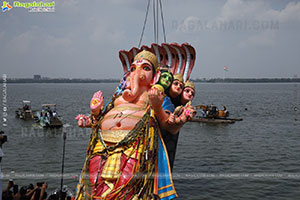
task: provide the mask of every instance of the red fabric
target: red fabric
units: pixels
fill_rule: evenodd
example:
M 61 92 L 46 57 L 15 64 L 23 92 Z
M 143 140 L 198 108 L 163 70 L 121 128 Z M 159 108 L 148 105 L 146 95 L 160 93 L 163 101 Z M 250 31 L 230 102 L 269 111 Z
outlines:
M 92 184 L 96 182 L 98 172 L 99 164 L 101 161 L 100 168 L 100 174 L 98 175 L 97 188 L 96 193 L 95 191 L 95 187 L 94 185 L 92 189 L 94 197 L 95 196 L 101 196 L 101 194 L 105 192 L 109 187 L 105 184 L 103 178 L 102 180 L 101 175 L 105 162 L 106 161 L 102 159 L 101 156 L 96 156 L 90 160 L 89 171 L 89 175 L 90 181 Z
M 95 189 L 93 185 L 93 195 L 96 196 L 100 197 L 109 187 L 105 184 L 103 178 L 102 180 L 101 175 L 105 162 L 106 161 L 100 157 L 102 156 L 95 156 L 95 157 L 91 159 L 89 167 L 90 183 L 94 183 L 97 177 L 98 170 L 99 166 L 100 161 L 101 162 L 100 167 L 100 173 L 98 177 L 97 186 L 96 192 L 94 192 Z M 126 155 L 122 153 L 121 160 L 121 165 L 122 173 L 117 184 L 116 181 L 118 180 L 111 181 L 115 186 L 115 188 L 119 187 L 127 183 L 132 177 L 133 176 L 132 171 L 135 164 L 137 160 L 132 158 L 128 159 Z M 126 200 L 131 198 L 134 192 L 130 192 L 128 196 L 127 194 Z M 122 191 L 127 191 L 128 187 L 127 189 Z

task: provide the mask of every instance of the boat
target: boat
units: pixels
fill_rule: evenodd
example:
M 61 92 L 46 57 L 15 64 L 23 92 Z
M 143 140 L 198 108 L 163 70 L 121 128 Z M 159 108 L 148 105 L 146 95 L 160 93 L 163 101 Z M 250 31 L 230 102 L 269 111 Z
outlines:
M 39 124 L 43 127 L 62 127 L 63 125 L 62 119 L 61 118 L 58 114 L 56 110 L 56 104 L 43 104 L 42 107 L 42 111 L 38 111 L 36 114 L 36 119 Z
M 195 107 L 195 109 L 200 109 L 201 116 L 199 115 L 195 116 L 191 121 L 192 122 L 198 122 L 216 124 L 225 124 L 223 123 L 230 124 L 234 123 L 237 121 L 241 121 L 244 119 L 240 118 L 229 118 L 229 112 L 226 107 L 227 106 L 223 106 L 223 110 L 219 110 L 216 105 L 198 105 L 193 107 Z
M 193 122 L 200 122 L 204 123 L 219 124 L 231 124 L 236 122 L 237 121 L 241 121 L 244 119 L 240 118 L 213 118 L 197 116 L 196 116 L 190 121 Z
M 33 111 L 31 109 L 31 101 L 23 100 L 22 103 L 22 107 L 20 107 L 15 111 L 16 115 L 16 117 L 24 120 L 32 120 L 34 118 Z

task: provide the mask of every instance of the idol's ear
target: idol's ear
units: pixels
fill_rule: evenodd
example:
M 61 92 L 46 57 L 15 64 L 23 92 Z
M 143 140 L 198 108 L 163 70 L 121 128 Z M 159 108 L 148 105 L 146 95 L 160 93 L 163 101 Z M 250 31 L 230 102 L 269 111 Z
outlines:
M 127 53 L 129 52 L 122 50 L 120 51 L 119 52 L 119 57 L 123 67 L 124 72 L 125 74 L 128 70 L 129 72 L 130 66 L 130 64 Z
M 159 80 L 161 73 L 159 70 L 156 72 L 155 71 L 154 77 L 151 83 L 151 86 L 157 83 Z

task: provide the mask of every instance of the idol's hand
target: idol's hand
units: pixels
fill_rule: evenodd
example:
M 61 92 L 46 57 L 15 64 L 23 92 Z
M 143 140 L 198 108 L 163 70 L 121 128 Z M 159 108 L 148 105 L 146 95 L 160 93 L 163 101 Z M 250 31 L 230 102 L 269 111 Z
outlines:
M 187 122 L 187 118 L 183 112 L 179 117 L 175 117 L 175 124 L 178 125 L 182 126 L 183 125 Z
M 168 121 L 167 119 L 167 123 L 171 125 L 175 125 L 176 124 L 175 121 L 175 116 L 172 112 L 169 116 Z
M 162 104 L 164 100 L 164 96 L 163 93 L 156 88 L 151 88 L 148 92 L 149 102 L 153 109 L 155 110 L 161 107 Z
M 188 105 L 184 107 L 184 114 L 187 118 L 187 120 L 191 120 L 196 114 L 196 112 L 193 106 L 189 105 Z
M 178 116 L 180 117 L 175 117 L 175 124 L 179 125 L 183 125 L 184 124 L 188 121 L 190 120 L 195 116 L 196 112 L 194 108 L 190 105 L 186 105 L 183 109 L 180 115 Z
M 99 92 L 94 93 L 93 98 L 91 100 L 90 105 L 91 113 L 96 116 L 98 116 L 99 115 L 103 105 L 104 97 L 102 95 L 102 91 L 97 91 Z
M 90 127 L 91 125 L 91 121 L 90 117 L 86 116 L 82 114 L 78 114 L 80 115 L 77 115 L 75 119 L 78 121 L 78 123 L 77 121 L 79 127 L 83 128 L 86 127 Z

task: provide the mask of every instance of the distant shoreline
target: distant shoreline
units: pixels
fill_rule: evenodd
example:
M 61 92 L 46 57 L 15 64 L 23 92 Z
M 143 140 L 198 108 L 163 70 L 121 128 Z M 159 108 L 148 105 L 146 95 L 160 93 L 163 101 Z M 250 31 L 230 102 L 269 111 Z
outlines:
M 224 79 L 218 78 L 212 78 L 210 79 L 190 79 L 194 82 L 211 83 L 300 83 L 300 78 L 228 78 Z M 118 79 L 59 79 L 53 78 L 42 79 L 18 78 L 19 79 L 15 78 L 9 79 L 9 77 L 6 81 L 6 83 L 117 83 L 121 81 Z

